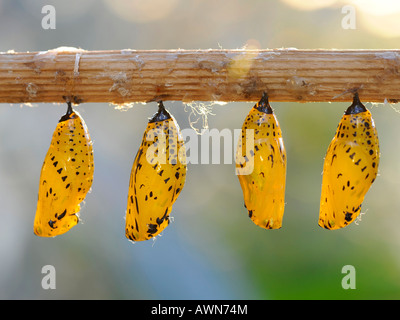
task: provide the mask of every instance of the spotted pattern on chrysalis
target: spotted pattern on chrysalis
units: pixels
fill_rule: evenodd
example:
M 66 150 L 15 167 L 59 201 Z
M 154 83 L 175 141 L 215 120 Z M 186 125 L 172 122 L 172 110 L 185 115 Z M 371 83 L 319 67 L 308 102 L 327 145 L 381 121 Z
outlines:
M 260 101 L 251 109 L 244 122 L 242 128 L 242 133 L 238 145 L 236 157 L 236 171 L 243 193 L 245 207 L 248 211 L 248 215 L 256 225 L 266 229 L 277 229 L 281 228 L 284 211 L 285 190 L 286 178 L 286 153 L 283 141 L 281 129 L 270 105 L 266 93 L 264 93 Z
M 319 220 L 319 226 L 331 230 L 343 228 L 353 222 L 360 214 L 363 201 L 366 194 L 377 177 L 380 154 L 379 149 L 379 143 L 377 131 L 371 114 L 360 101 L 356 92 L 352 103 L 345 112 L 337 128 L 336 133 L 331 142 L 327 151 L 324 161 Z
M 159 110 L 149 121 L 131 171 L 127 203 L 125 233 L 127 238 L 134 242 L 146 240 L 153 238 L 162 232 L 170 224 L 170 215 L 173 205 L 182 191 L 185 182 L 187 169 L 185 145 L 178 124 L 174 118 L 165 108 L 162 102 L 159 102 Z
M 78 223 L 79 219 L 80 204 L 85 198 L 92 185 L 94 169 L 92 141 L 85 123 L 81 116 L 72 107 L 69 101 L 66 114 L 62 116 L 55 130 L 46 156 L 41 170 L 36 213 L 34 221 L 34 233 L 39 236 L 46 237 L 52 237 L 63 234 L 68 231 Z

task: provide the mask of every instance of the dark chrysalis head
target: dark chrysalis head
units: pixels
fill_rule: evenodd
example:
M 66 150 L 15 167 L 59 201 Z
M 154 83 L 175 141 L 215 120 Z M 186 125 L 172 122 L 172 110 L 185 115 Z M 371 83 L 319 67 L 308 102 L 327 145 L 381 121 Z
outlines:
M 66 121 L 71 119 L 75 118 L 75 114 L 73 109 L 72 108 L 71 102 L 67 102 L 68 108 L 67 106 L 67 111 L 65 115 L 63 115 L 59 121 L 60 122 Z
M 171 116 L 166 110 L 164 106 L 162 101 L 159 101 L 158 110 L 149 121 L 149 123 L 157 122 L 161 122 L 171 118 Z
M 367 110 L 364 105 L 363 105 L 359 99 L 359 98 L 357 91 L 354 95 L 353 100 L 353 102 L 348 108 L 345 112 L 345 115 L 357 114 L 363 112 L 367 111 Z
M 272 108 L 271 108 L 268 100 L 268 96 L 266 92 L 264 92 L 262 97 L 258 103 L 254 106 L 258 111 L 263 112 L 267 114 L 273 114 L 273 112 Z

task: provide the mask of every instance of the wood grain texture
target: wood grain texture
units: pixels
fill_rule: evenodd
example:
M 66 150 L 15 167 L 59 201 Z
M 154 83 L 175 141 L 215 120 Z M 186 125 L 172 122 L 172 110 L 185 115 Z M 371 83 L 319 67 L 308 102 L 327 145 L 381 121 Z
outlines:
M 71 48 L 61 48 L 42 52 L 12 52 L 0 53 L 0 103 L 65 102 L 64 96 L 77 96 L 81 102 L 103 102 L 120 104 L 132 102 L 146 102 L 159 100 L 190 101 L 259 101 L 263 91 L 267 91 L 271 101 L 323 102 L 352 101 L 352 92 L 358 90 L 361 100 L 367 102 L 400 102 L 400 50 L 308 50 L 286 49 L 256 50 L 137 50 L 87 51 Z

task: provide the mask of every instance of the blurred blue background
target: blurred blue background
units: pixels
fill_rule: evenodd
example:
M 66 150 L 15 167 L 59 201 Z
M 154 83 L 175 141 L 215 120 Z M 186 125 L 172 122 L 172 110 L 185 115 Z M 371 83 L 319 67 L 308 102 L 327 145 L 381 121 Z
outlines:
M 172 211 L 174 220 L 157 240 L 132 244 L 124 236 L 124 220 L 130 171 L 148 119 L 156 110 L 156 104 L 136 104 L 125 112 L 109 104 L 83 104 L 76 107 L 85 121 L 94 143 L 95 175 L 91 193 L 87 195 L 81 214 L 83 222 L 64 235 L 51 239 L 34 237 L 32 226 L 35 213 L 40 170 L 58 120 L 65 112 L 65 104 L 0 105 L 0 299 L 400 299 L 400 217 L 399 213 L 400 173 L 400 125 L 399 105 L 365 103 L 372 113 L 379 133 L 381 152 L 379 176 L 364 200 L 362 221 L 341 230 L 330 232 L 317 227 L 323 158 L 347 103 L 272 103 L 282 128 L 288 159 L 285 215 L 282 230 L 264 230 L 252 224 L 243 205 L 242 192 L 232 164 L 189 164 L 186 184 Z M 1 0 L 0 5 L 0 51 L 42 51 L 62 46 L 71 46 L 89 50 L 134 49 L 234 49 L 249 45 L 263 49 L 288 47 L 305 48 L 347 48 L 384 49 L 397 48 L 400 38 L 400 4 L 395 1 L 306 1 L 286 0 L 282 1 L 240 0 L 221 1 L 201 0 L 93 0 L 55 1 Z M 208 120 L 210 129 L 239 129 L 253 103 L 229 103 L 214 106 Z M 178 121 L 181 129 L 189 128 L 189 114 L 181 102 L 165 102 L 166 106 Z M 41 25 L 43 5 L 52 4 L 56 10 L 56 30 L 44 30 Z M 56 270 L 56 290 L 44 290 L 41 285 L 44 265 L 53 265 Z M 356 270 L 356 290 L 344 290 L 341 285 L 344 265 L 353 265 Z M 351 4 L 356 12 L 356 29 L 344 29 L 342 7 Z

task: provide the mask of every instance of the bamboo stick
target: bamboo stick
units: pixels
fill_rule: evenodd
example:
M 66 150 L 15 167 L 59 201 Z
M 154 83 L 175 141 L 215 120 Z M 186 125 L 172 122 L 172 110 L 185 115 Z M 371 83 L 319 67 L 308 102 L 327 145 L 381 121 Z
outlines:
M 81 102 L 105 102 L 119 104 L 160 100 L 171 100 L 187 102 L 196 101 L 258 101 L 263 91 L 267 91 L 271 101 L 323 102 L 332 101 L 351 101 L 353 92 L 358 91 L 362 100 L 366 102 L 382 102 L 386 100 L 393 103 L 400 101 L 400 50 L 311 50 L 283 49 L 259 50 L 134 50 L 90 51 L 63 47 L 57 49 L 41 52 L 8 52 L 0 53 L 0 103 L 59 102 L 65 102 L 65 97 L 74 96 Z

